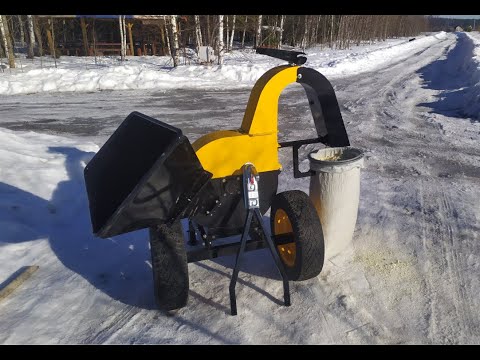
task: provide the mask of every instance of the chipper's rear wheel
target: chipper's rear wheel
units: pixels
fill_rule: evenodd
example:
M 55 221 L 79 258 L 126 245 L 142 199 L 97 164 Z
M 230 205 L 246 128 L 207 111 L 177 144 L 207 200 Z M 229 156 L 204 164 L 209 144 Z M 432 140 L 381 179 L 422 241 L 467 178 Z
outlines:
M 289 280 L 297 281 L 310 279 L 318 275 L 322 271 L 324 260 L 324 241 L 322 227 L 314 206 L 306 193 L 296 190 L 282 192 L 274 196 L 271 207 L 271 228 L 272 234 L 279 237 L 274 239 L 276 248 L 283 263 Z
M 173 225 L 169 226 L 165 224 L 150 229 L 150 239 L 155 298 L 158 306 L 161 310 L 172 310 L 184 307 L 187 303 L 188 298 L 189 282 L 186 250 L 180 221 L 176 221 Z

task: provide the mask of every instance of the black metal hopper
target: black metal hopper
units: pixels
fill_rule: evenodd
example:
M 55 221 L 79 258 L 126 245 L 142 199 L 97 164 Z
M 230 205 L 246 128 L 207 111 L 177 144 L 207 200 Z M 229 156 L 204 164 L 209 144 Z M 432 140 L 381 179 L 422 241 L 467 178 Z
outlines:
M 85 181 L 88 195 L 93 232 L 96 236 L 104 238 L 164 223 L 170 223 L 186 212 L 195 197 L 213 175 L 204 170 L 189 141 L 179 129 L 138 112 L 132 112 L 122 123 L 87 165 L 84 171 Z

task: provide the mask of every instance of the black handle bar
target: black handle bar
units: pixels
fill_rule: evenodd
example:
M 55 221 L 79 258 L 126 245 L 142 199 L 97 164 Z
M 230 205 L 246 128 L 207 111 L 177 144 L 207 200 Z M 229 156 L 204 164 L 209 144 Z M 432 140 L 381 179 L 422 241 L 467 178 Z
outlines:
M 265 55 L 280 59 L 285 60 L 290 64 L 301 65 L 305 63 L 307 59 L 304 52 L 293 51 L 268 48 L 256 48 L 256 53 Z

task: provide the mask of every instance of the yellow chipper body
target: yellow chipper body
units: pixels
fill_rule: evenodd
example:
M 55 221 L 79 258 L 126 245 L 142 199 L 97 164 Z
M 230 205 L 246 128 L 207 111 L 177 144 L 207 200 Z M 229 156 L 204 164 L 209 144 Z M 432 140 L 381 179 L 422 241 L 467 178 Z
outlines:
M 279 161 L 278 150 L 283 147 L 293 147 L 294 178 L 312 175 L 310 171 L 300 172 L 298 166 L 298 149 L 305 144 L 322 143 L 328 146 L 350 146 L 333 87 L 325 77 L 313 69 L 301 66 L 306 60 L 303 53 L 290 51 L 258 48 L 256 52 L 286 60 L 290 63 L 270 69 L 257 81 L 252 90 L 240 128 L 232 130 L 220 130 L 204 135 L 191 144 L 180 129 L 137 112 L 132 112 L 111 136 L 85 168 L 85 180 L 89 201 L 93 231 L 96 236 L 104 238 L 149 227 L 155 295 L 159 309 L 171 310 L 187 305 L 189 282 L 187 263 L 228 255 L 237 254 L 237 266 L 243 252 L 269 247 L 284 281 L 286 305 L 290 303 L 288 291 L 288 280 L 296 281 L 308 279 L 318 275 L 323 267 L 324 247 L 321 225 L 314 207 L 307 194 L 296 190 L 277 193 L 278 177 L 282 167 Z M 278 103 L 280 94 L 286 86 L 295 82 L 304 87 L 310 106 L 317 134 L 317 138 L 278 143 Z M 234 291 L 238 270 L 236 265 L 230 288 L 232 304 L 232 314 L 236 314 Z M 242 235 L 240 241 L 217 245 L 218 238 Z M 270 231 L 266 230 L 261 217 L 270 209 Z M 181 219 L 188 219 L 188 239 L 183 238 Z M 252 204 L 258 204 L 250 208 L 248 200 L 250 195 L 259 197 Z

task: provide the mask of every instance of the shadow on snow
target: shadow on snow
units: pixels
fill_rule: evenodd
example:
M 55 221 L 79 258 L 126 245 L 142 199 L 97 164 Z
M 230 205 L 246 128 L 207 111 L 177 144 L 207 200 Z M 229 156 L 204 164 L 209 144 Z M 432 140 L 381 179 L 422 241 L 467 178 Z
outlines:
M 151 260 L 147 241 L 137 241 L 148 236 L 144 230 L 108 239 L 99 239 L 92 235 L 87 196 L 84 183 L 82 162 L 88 162 L 94 154 L 69 147 L 50 147 L 49 151 L 65 155 L 65 164 L 69 180 L 59 182 L 50 201 L 9 185 L 0 182 L 0 223 L 3 229 L 0 233 L 0 242 L 17 243 L 47 237 L 51 248 L 60 261 L 68 268 L 81 276 L 94 286 L 120 302 L 149 309 L 155 308 L 153 297 L 151 269 L 145 260 Z
M 473 54 L 475 46 L 471 39 L 464 33 L 456 33 L 457 38 L 457 42 L 453 49 L 447 48 L 444 54 L 445 58 L 433 62 L 416 71 L 424 81 L 423 87 L 428 89 L 439 90 L 439 94 L 434 96 L 439 100 L 428 103 L 421 103 L 418 105 L 431 108 L 431 113 L 435 113 L 450 117 L 463 118 L 471 118 L 472 121 L 478 121 L 480 116 L 466 113 L 466 108 L 475 104 L 470 103 L 475 100 L 475 93 L 480 91 L 474 85 L 480 81 L 480 73 L 477 69 L 477 65 L 473 61 Z
M 31 193 L 4 183 L 0 183 L 0 243 L 19 243 L 47 237 L 51 248 L 63 265 L 81 276 L 96 288 L 122 303 L 146 309 L 156 309 L 153 292 L 153 283 L 150 262 L 150 254 L 147 230 L 141 230 L 106 239 L 96 238 L 92 233 L 87 197 L 83 174 L 84 167 L 82 163 L 87 163 L 95 153 L 86 152 L 70 147 L 50 147 L 48 151 L 64 155 L 68 180 L 59 182 L 49 202 Z M 257 275 L 281 280 L 268 250 L 245 253 L 238 283 L 246 285 L 277 302 L 271 295 L 247 281 L 242 280 L 242 271 Z M 228 256 L 214 260 L 229 269 L 233 269 L 236 256 Z M 196 264 L 215 273 L 220 273 L 225 276 L 225 287 L 227 290 L 231 271 L 226 272 L 214 269 L 205 263 Z

